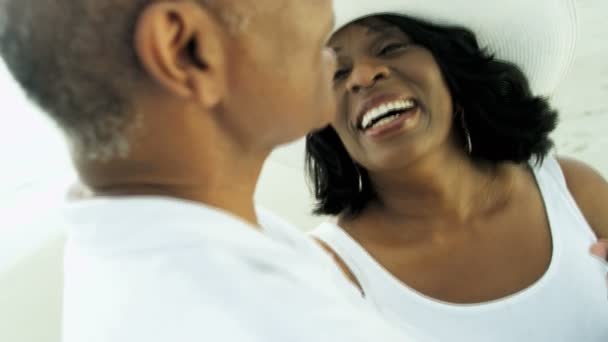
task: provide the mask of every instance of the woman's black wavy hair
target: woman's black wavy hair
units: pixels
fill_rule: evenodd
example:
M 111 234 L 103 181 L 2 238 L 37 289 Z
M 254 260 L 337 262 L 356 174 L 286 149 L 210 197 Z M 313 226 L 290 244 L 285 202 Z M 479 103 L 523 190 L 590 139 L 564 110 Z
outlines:
M 435 58 L 447 83 L 454 103 L 464 110 L 464 116 L 473 144 L 473 150 L 470 156 L 474 161 L 496 164 L 503 162 L 525 163 L 534 158 L 540 163 L 554 145 L 548 135 L 555 129 L 557 122 L 557 112 L 552 109 L 546 99 L 532 94 L 527 79 L 521 70 L 514 64 L 498 60 L 480 47 L 474 34 L 466 28 L 439 26 L 403 16 L 383 15 L 377 18 L 396 26 L 404 32 L 416 43 L 429 49 Z M 355 165 L 334 129 L 330 126 L 308 135 L 306 141 L 306 172 L 316 200 L 315 214 L 356 216 L 373 200 L 377 198 L 366 171 Z M 453 127 L 461 127 L 460 123 L 455 123 Z

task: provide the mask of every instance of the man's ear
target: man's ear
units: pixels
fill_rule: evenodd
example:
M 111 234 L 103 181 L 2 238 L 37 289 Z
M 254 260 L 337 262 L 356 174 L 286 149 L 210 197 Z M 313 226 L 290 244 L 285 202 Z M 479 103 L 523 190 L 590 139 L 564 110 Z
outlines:
M 135 37 L 135 49 L 142 65 L 151 77 L 172 93 L 185 98 L 189 97 L 207 107 L 216 106 L 224 97 L 226 81 L 225 62 L 225 33 L 224 28 L 209 9 L 190 1 L 161 1 L 151 3 L 142 13 L 136 24 Z

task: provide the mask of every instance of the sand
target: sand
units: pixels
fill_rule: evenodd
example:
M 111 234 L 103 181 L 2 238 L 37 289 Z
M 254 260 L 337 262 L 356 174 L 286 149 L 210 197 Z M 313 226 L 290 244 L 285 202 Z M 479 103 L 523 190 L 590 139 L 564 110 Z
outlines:
M 599 170 L 604 176 L 608 177 L 608 7 L 608 0 L 578 0 L 579 10 L 579 34 L 576 57 L 571 70 L 563 82 L 552 100 L 556 107 L 560 112 L 560 123 L 557 130 L 553 135 L 558 153 L 580 159 L 590 164 Z

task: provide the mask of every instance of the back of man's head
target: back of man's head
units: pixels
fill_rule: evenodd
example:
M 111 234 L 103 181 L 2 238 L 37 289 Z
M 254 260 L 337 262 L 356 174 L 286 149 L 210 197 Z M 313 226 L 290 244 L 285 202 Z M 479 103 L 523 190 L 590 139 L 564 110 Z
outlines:
M 67 135 L 81 175 L 93 173 L 107 180 L 143 179 L 155 171 L 170 179 L 183 176 L 185 169 L 194 177 L 215 164 L 210 158 L 239 160 L 243 156 L 257 155 L 251 160 L 261 160 L 273 147 L 304 135 L 307 131 L 326 125 L 334 107 L 330 81 L 333 75 L 333 58 L 322 48 L 331 27 L 331 0 L 130 0 L 57 0 L 53 1 L 19 0 L 0 0 L 0 53 L 12 74 L 30 98 L 46 112 Z
M 62 0 L 48 1 L 26 0 L 0 0 L 0 52 L 12 74 L 31 99 L 50 115 L 69 137 L 72 145 L 92 159 L 107 159 L 126 152 L 127 145 L 123 133 L 134 120 L 130 110 L 134 93 L 138 85 L 146 76 L 133 47 L 134 32 L 138 17 L 146 6 L 156 0 Z M 195 0 L 202 4 L 211 0 Z
M 101 1 L 91 0 L 59 0 L 50 2 L 30 0 L 4 0 L 3 12 L 6 16 L 0 41 L 0 50 L 11 72 L 30 97 L 47 112 L 70 137 L 76 146 L 80 146 L 89 153 L 114 153 L 120 150 L 121 133 L 132 119 L 128 116 L 129 96 L 140 73 L 129 39 L 129 32 L 133 30 L 134 17 L 149 0 L 136 0 L 132 1 L 110 0 Z

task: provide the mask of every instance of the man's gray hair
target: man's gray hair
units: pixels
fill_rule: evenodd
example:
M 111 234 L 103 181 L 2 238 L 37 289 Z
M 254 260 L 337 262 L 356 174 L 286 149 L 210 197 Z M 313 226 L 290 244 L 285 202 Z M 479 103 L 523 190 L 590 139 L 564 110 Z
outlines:
M 61 127 L 68 137 L 72 147 L 79 156 L 97 160 L 105 160 L 127 156 L 129 149 L 126 131 L 139 121 L 132 107 L 136 84 L 147 77 L 140 64 L 133 47 L 135 25 L 141 12 L 152 0 L 58 0 L 50 1 L 28 0 L 0 0 L 0 52 L 13 76 L 32 100 L 44 110 Z M 218 0 L 192 0 L 197 2 L 216 7 Z

